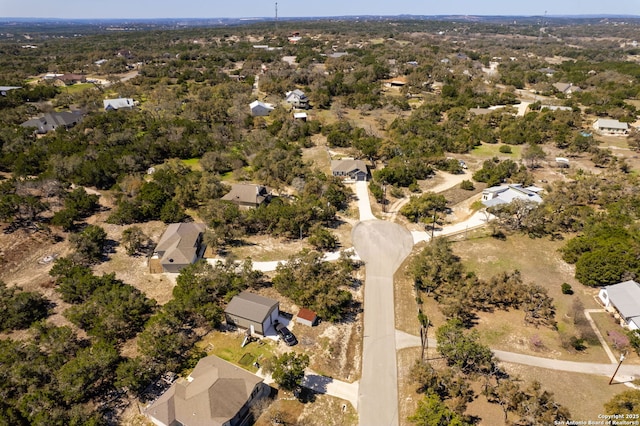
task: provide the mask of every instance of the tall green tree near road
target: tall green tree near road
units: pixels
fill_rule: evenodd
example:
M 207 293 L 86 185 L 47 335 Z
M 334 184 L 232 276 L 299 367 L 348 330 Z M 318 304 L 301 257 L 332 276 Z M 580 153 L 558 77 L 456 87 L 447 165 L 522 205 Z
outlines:
M 414 414 L 408 419 L 417 426 L 470 426 L 474 423 L 467 422 L 464 417 L 458 414 L 454 411 L 448 408 L 446 404 L 434 393 L 430 393 L 423 398 L 418 404 L 418 408 Z
M 418 197 L 412 196 L 407 204 L 406 204 L 400 209 L 400 213 L 413 222 L 425 221 L 432 222 L 437 213 L 445 210 L 447 201 L 445 197 L 442 195 L 429 192 Z
M 478 373 L 491 371 L 495 362 L 493 354 L 490 349 L 479 342 L 479 335 L 475 330 L 465 334 L 462 322 L 454 319 L 449 321 L 437 329 L 438 350 L 447 361 L 448 365 L 457 367 L 467 373 L 477 372 Z

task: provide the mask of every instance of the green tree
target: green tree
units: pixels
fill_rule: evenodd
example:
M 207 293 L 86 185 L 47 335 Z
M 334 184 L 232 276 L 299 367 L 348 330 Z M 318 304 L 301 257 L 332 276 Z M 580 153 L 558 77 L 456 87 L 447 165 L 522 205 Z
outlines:
M 409 421 L 418 426 L 471 426 L 473 423 L 467 421 L 463 416 L 448 408 L 446 404 L 441 400 L 437 394 L 433 393 L 428 393 L 423 399 L 419 401 L 417 410 L 413 415 L 409 417 Z
M 27 292 L 16 286 L 8 287 L 4 282 L 0 281 L 0 331 L 5 331 L 28 328 L 31 324 L 48 316 L 50 302 L 44 297 L 38 293 Z
M 132 256 L 137 254 L 145 247 L 149 240 L 149 239 L 139 226 L 132 226 L 132 227 L 125 229 L 122 234 L 122 243 L 124 246 L 128 255 Z
M 282 389 L 291 391 L 301 386 L 305 370 L 309 364 L 309 356 L 305 354 L 297 354 L 294 352 L 289 352 L 277 357 L 272 358 L 265 366 L 265 369 L 272 374 L 273 379 Z
M 315 251 L 304 250 L 300 253 L 290 257 L 287 263 L 278 265 L 273 281 L 273 285 L 278 292 L 294 301 L 298 305 L 307 307 L 317 312 L 320 317 L 328 321 L 337 321 L 344 317 L 351 305 L 352 296 L 350 292 L 343 288 L 353 282 L 351 274 L 355 266 L 348 259 L 343 262 L 332 263 L 324 261 L 322 253 Z
M 314 226 L 311 230 L 311 234 L 308 240 L 311 245 L 318 250 L 322 250 L 327 251 L 335 250 L 338 245 L 338 240 L 336 236 L 330 231 L 320 226 Z
M 419 196 L 421 197 L 412 196 L 407 204 L 406 204 L 400 209 L 400 213 L 413 222 L 426 221 L 431 221 L 432 216 L 435 216 L 437 212 L 441 212 L 445 210 L 447 201 L 443 195 L 429 192 Z
M 464 372 L 469 373 L 474 372 L 478 373 L 492 371 L 494 364 L 494 359 L 493 354 L 489 348 L 479 343 L 479 336 L 476 330 L 465 334 L 464 327 L 461 321 L 454 319 L 449 321 L 437 329 L 436 333 L 438 345 L 438 350 L 447 361 L 448 365 L 458 367 Z
M 536 143 L 530 143 L 523 150 L 522 155 L 522 159 L 528 163 L 528 167 L 532 169 L 537 168 L 540 161 L 545 160 L 546 154 L 540 145 Z
M 102 258 L 107 241 L 107 234 L 102 227 L 95 225 L 88 225 L 82 232 L 72 234 L 69 239 L 77 254 L 82 261 L 88 264 L 96 263 L 102 259 Z
M 82 349 L 78 351 L 77 356 L 62 366 L 56 374 L 59 389 L 65 402 L 70 403 L 75 403 L 88 400 L 113 382 L 115 369 L 119 360 L 118 352 L 112 344 L 102 341 L 100 341 L 87 348 Z
M 625 391 L 615 396 L 605 404 L 605 410 L 607 414 L 638 414 L 640 411 L 640 390 L 633 389 Z

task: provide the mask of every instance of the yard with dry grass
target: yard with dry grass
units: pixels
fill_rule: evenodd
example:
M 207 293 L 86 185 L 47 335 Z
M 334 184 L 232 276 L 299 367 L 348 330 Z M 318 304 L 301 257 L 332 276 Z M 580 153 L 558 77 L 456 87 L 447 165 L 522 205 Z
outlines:
M 611 363 L 601 345 L 588 345 L 584 351 L 569 351 L 561 346 L 560 334 L 572 335 L 577 333 L 571 314 L 574 300 L 578 298 L 586 309 L 602 308 L 595 299 L 599 290 L 585 287 L 573 278 L 573 267 L 564 262 L 558 250 L 565 242 L 546 239 L 532 239 L 524 235 L 509 235 L 504 241 L 488 237 L 486 230 L 479 230 L 453 239 L 453 250 L 462 260 L 467 270 L 475 272 L 482 280 L 505 271 L 520 270 L 524 282 L 542 285 L 554 299 L 558 329 L 528 327 L 524 322 L 524 313 L 516 310 L 479 313 L 477 324 L 474 328 L 480 332 L 481 341 L 492 348 L 549 358 L 584 362 Z M 600 376 L 563 372 L 507 363 L 500 364 L 526 388 L 533 380 L 541 381 L 543 389 L 553 392 L 558 402 L 570 409 L 574 420 L 597 420 L 597 415 L 603 412 L 603 404 L 624 390 L 620 385 L 607 386 L 608 379 Z M 395 278 L 395 310 L 396 328 L 413 335 L 419 334 L 416 298 L 413 281 L 406 272 L 412 257 L 419 252 L 421 246 L 416 246 L 412 254 L 399 269 Z M 399 404 L 401 424 L 410 424 L 405 418 L 413 413 L 421 396 L 415 393 L 415 386 L 409 381 L 408 372 L 420 355 L 420 348 L 398 350 Z M 480 395 L 468 406 L 467 413 L 482 418 L 480 424 L 495 425 L 505 424 L 502 410 Z M 590 314 L 611 348 L 613 343 L 606 331 L 624 332 L 610 314 L 597 312 Z M 434 326 L 430 330 L 430 337 L 435 338 L 435 329 L 444 323 L 445 319 L 433 298 L 424 298 L 422 309 Z M 574 291 L 573 295 L 562 294 L 560 286 L 565 282 L 570 283 Z M 633 363 L 640 362 L 636 353 L 629 353 L 626 362 Z M 437 358 L 435 349 L 431 348 L 428 357 Z M 542 340 L 542 346 L 531 345 L 534 340 Z

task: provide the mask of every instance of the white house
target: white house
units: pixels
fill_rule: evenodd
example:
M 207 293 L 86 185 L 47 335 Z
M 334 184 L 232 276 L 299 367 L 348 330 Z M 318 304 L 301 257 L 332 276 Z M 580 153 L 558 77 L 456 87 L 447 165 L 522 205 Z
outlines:
M 632 280 L 631 280 L 602 288 L 599 293 L 599 298 L 605 308 L 619 317 L 621 326 L 634 330 L 640 329 L 640 284 Z
M 252 116 L 267 116 L 275 109 L 272 104 L 266 103 L 256 100 L 249 105 Z
M 118 110 L 120 109 L 129 110 L 133 109 L 138 103 L 131 98 L 117 98 L 113 99 L 104 99 L 103 103 L 105 111 Z
M 301 109 L 309 109 L 309 100 L 305 93 L 298 89 L 287 92 L 285 95 L 285 101 L 293 106 L 293 107 Z
M 507 204 L 517 199 L 537 203 L 543 202 L 539 194 L 542 190 L 542 188 L 531 186 L 525 188 L 520 184 L 507 184 L 504 185 L 487 188 L 482 192 L 482 202 L 485 207 L 491 207 L 502 204 Z
M 626 135 L 629 130 L 629 125 L 620 121 L 612 119 L 597 119 L 593 125 L 594 129 L 602 134 L 613 135 Z

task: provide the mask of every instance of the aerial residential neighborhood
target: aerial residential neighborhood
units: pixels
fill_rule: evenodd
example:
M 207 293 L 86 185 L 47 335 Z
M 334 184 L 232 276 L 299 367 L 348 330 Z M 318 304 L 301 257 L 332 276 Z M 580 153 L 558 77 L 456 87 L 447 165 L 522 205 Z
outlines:
M 640 66 L 638 11 L 601 15 L 586 0 L 584 15 L 500 15 L 499 11 L 471 16 L 461 5 L 455 14 L 419 15 L 421 4 L 395 15 L 337 15 L 328 3 L 319 5 L 327 16 L 286 17 L 297 5 L 270 4 L 274 16 L 258 18 L 66 19 L 0 18 L 0 378 L 0 425 L 363 425 L 516 425 L 637 424 L 640 411 Z M 248 17 L 265 5 L 254 2 L 237 14 Z M 212 10 L 202 3 L 197 16 Z

